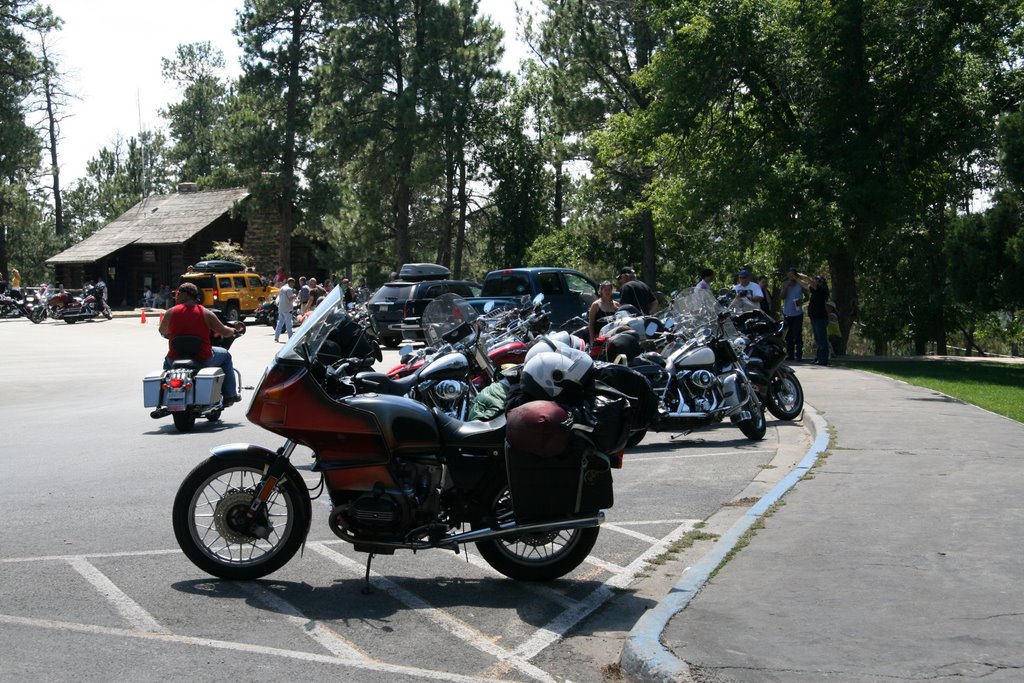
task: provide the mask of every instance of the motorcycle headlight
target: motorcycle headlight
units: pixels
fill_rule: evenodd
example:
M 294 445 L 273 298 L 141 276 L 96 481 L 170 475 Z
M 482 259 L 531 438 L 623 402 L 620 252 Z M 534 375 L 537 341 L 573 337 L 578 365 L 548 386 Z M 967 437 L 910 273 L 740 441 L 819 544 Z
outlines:
M 748 345 L 748 340 L 744 337 L 736 337 L 732 342 L 732 344 L 737 353 L 742 353 Z

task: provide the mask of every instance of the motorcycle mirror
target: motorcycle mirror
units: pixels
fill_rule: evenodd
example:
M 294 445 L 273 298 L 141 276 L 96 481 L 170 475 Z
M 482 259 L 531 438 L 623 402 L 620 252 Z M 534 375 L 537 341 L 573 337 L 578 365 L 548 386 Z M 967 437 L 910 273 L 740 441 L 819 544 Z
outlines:
M 484 307 L 484 313 L 489 313 L 493 310 L 495 306 L 495 302 L 493 301 L 494 300 L 486 302 L 486 303 Z
M 544 301 L 544 297 L 545 298 L 543 293 L 538 293 L 532 300 L 534 305 L 537 305 Z
M 413 348 L 412 344 L 406 344 L 399 348 L 399 354 L 401 358 L 408 356 L 412 352 Z
M 655 335 L 658 330 L 658 326 L 655 322 L 651 321 L 645 327 L 644 331 L 646 336 L 651 337 Z

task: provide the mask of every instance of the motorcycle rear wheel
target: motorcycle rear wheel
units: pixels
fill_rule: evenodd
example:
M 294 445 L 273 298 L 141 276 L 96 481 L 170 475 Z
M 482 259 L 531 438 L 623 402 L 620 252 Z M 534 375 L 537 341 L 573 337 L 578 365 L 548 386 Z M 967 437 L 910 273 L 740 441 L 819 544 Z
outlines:
M 176 429 L 181 433 L 186 433 L 191 431 L 194 427 L 196 420 L 196 418 L 194 414 L 187 412 L 176 412 L 171 414 Z
M 741 431 L 748 439 L 756 441 L 764 438 L 767 428 L 763 404 L 753 398 L 747 408 L 751 415 L 751 419 L 741 420 L 737 421 L 737 425 Z
M 766 406 L 771 414 L 780 420 L 794 420 L 802 413 L 804 398 L 802 387 L 797 377 L 791 372 L 778 372 L 772 377 L 768 387 Z
M 65 317 L 64 320 L 67 324 L 74 324 L 77 322 L 77 318 L 73 317 Z
M 196 466 L 180 485 L 173 505 L 172 518 L 176 539 L 183 552 L 198 568 L 214 576 L 229 580 L 251 580 L 265 576 L 279 569 L 291 559 L 302 544 L 309 520 L 296 484 L 288 479 L 280 480 L 267 502 L 257 515 L 257 522 L 270 528 L 267 539 L 258 538 L 245 530 L 246 512 L 263 474 L 264 462 L 243 456 L 212 457 Z
M 628 448 L 632 448 L 640 444 L 643 440 L 647 433 L 647 429 L 631 432 L 628 438 L 626 446 Z
M 516 536 L 477 542 L 476 546 L 484 560 L 498 572 L 512 579 L 527 581 L 550 581 L 566 575 L 582 563 L 595 545 L 600 529 L 595 527 L 583 529 L 567 529 L 541 534 L 522 534 Z M 493 508 L 496 519 L 506 522 L 514 516 L 508 486 L 503 484 L 493 497 Z M 487 528 L 481 521 L 472 525 L 474 529 Z

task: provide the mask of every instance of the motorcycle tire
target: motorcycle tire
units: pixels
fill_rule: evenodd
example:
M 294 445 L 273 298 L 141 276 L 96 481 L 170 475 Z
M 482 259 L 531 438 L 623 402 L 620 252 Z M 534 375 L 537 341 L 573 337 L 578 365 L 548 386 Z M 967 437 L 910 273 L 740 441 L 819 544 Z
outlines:
M 194 427 L 196 420 L 196 418 L 194 414 L 187 412 L 176 412 L 171 414 L 177 432 L 184 433 L 190 432 Z
M 755 441 L 761 440 L 765 437 L 767 428 L 765 414 L 763 405 L 758 401 L 752 400 L 748 407 L 748 409 L 751 414 L 751 418 L 743 420 L 738 420 L 736 423 L 743 434 L 749 439 Z
M 802 387 L 795 373 L 780 371 L 773 376 L 768 387 L 766 406 L 769 412 L 779 420 L 793 420 L 799 417 L 803 409 L 804 397 Z
M 222 411 L 219 410 L 208 413 L 205 418 L 210 422 L 215 422 L 219 420 L 221 416 L 221 412 Z
M 266 504 L 257 515 L 257 521 L 271 528 L 267 539 L 258 538 L 245 531 L 237 522 L 244 520 L 256 488 L 261 479 L 266 463 L 262 459 L 239 455 L 209 458 L 195 467 L 180 485 L 173 504 L 172 519 L 176 539 L 183 552 L 198 568 L 214 576 L 228 580 L 250 580 L 263 577 L 279 569 L 290 560 L 302 545 L 309 524 L 307 507 L 302 502 L 303 492 L 288 478 L 281 478 Z
M 77 322 L 77 318 L 71 317 L 65 317 L 64 320 L 67 324 L 74 324 Z
M 628 438 L 626 446 L 628 448 L 632 448 L 638 446 L 643 440 L 647 434 L 647 430 L 638 430 L 640 431 L 631 432 Z
M 538 534 L 527 534 L 477 542 L 476 546 L 484 560 L 498 572 L 510 578 L 525 581 L 550 581 L 564 576 L 580 565 L 590 553 L 596 542 L 600 531 L 599 527 L 582 529 L 568 529 Z M 514 516 L 507 484 L 502 484 L 491 498 L 494 517 L 504 522 Z M 489 528 L 485 520 L 478 520 L 471 525 L 475 529 Z
M 35 324 L 39 324 L 45 319 L 46 315 L 45 310 L 41 308 L 32 310 L 30 318 L 31 322 Z

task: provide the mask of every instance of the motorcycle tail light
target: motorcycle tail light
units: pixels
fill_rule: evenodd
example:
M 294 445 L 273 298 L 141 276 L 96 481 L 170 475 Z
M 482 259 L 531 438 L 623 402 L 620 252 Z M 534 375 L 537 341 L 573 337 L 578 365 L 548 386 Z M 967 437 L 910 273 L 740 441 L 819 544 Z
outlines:
M 185 384 L 180 378 L 175 378 L 170 380 L 169 384 L 171 388 L 180 388 Z

